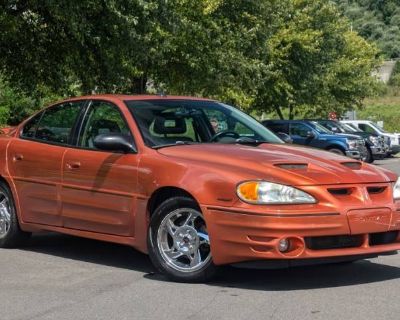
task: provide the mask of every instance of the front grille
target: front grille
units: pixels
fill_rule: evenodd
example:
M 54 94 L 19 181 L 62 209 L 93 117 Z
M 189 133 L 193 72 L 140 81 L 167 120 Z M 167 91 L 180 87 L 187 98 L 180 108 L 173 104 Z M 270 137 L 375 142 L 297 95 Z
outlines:
M 370 234 L 369 241 L 369 245 L 371 246 L 387 244 L 394 243 L 398 237 L 399 231 L 392 231 L 388 232 L 376 233 Z
M 310 237 L 305 237 L 305 242 L 308 249 L 315 250 L 337 249 L 340 248 L 349 248 L 360 247 L 363 242 L 362 236 L 358 235 L 341 235 L 337 236 L 332 236 Z

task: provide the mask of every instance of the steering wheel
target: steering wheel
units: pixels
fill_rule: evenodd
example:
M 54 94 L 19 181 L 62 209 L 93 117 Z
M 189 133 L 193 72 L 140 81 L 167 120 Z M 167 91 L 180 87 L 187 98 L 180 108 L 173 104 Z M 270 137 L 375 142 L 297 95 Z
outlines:
M 231 137 L 235 139 L 241 138 L 240 137 L 240 136 L 237 132 L 229 130 L 225 130 L 220 132 L 219 132 L 215 134 L 215 135 L 211 137 L 210 142 L 215 142 L 220 140 L 221 138 L 226 137 Z

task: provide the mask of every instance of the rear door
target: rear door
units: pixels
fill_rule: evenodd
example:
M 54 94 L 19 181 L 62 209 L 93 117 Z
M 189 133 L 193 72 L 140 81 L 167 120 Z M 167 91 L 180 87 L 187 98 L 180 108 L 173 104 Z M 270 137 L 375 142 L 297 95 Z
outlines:
M 59 199 L 59 192 L 61 181 L 61 171 L 62 159 L 70 144 L 75 125 L 85 102 L 79 101 L 60 104 L 49 108 L 36 115 L 24 125 L 20 137 L 12 140 L 8 149 L 9 159 L 9 173 L 15 184 L 19 200 L 22 219 L 26 222 L 57 226 L 61 226 L 61 203 Z
M 133 137 L 119 106 L 106 101 L 93 101 L 88 108 L 82 124 L 77 142 L 77 147 L 66 151 L 62 167 L 63 173 L 62 189 L 61 191 L 63 226 L 69 228 L 101 233 L 125 236 L 133 236 L 137 188 L 137 181 L 138 155 L 133 153 L 127 154 L 104 151 L 96 149 L 93 142 L 97 135 L 111 133 L 123 133 L 131 136 L 133 142 Z

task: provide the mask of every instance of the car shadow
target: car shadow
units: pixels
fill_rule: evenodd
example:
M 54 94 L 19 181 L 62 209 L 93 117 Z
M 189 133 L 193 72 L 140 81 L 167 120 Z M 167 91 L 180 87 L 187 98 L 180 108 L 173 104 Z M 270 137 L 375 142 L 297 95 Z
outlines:
M 400 278 L 400 268 L 378 263 L 374 260 L 364 260 L 352 263 L 344 264 L 330 264 L 302 267 L 297 267 L 274 270 L 260 270 L 238 269 L 231 267 L 224 268 L 214 282 L 210 283 L 212 286 L 236 288 L 267 291 L 290 291 L 341 287 L 380 282 Z
M 19 249 L 44 254 L 52 255 L 66 259 L 70 259 L 119 268 L 128 269 L 151 274 L 155 271 L 147 255 L 127 246 L 72 236 L 55 233 L 39 233 L 32 236 L 28 242 L 24 246 Z
M 379 282 L 400 278 L 400 268 L 379 263 L 377 259 L 359 261 L 348 264 L 332 264 L 273 270 L 238 269 L 229 266 L 220 268 L 219 272 L 215 279 L 206 285 L 226 288 L 236 288 L 252 290 L 273 291 L 289 291 L 326 288 L 341 287 Z M 137 271 L 144 273 L 143 277 L 152 281 L 168 281 L 163 275 L 156 273 L 147 255 L 126 246 L 60 234 L 51 233 L 35 234 L 21 250 L 51 255 L 64 258 Z M 391 258 L 396 260 L 396 255 Z

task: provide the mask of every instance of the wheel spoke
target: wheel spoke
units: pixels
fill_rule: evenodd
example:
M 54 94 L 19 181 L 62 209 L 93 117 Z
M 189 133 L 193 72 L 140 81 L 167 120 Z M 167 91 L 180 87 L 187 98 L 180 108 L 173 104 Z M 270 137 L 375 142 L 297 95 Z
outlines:
M 195 218 L 194 215 L 190 212 L 188 212 L 188 215 L 184 223 L 183 222 L 183 226 L 185 226 L 189 225 L 189 226 L 193 225 L 193 222 Z
M 200 243 L 209 243 L 209 238 L 208 234 L 203 233 L 201 232 L 197 232 L 197 234 L 201 240 L 200 239 Z
M 166 228 L 168 233 L 173 237 L 174 237 L 177 227 L 171 219 L 168 219 L 167 223 L 166 224 Z
M 173 249 L 169 250 L 164 251 L 164 252 L 170 259 L 175 260 L 184 255 L 182 254 L 184 253 L 178 252 L 180 251 L 176 251 Z
M 201 257 L 200 250 L 199 250 L 195 251 L 195 252 L 193 256 L 189 256 L 190 262 L 190 267 L 192 267 L 196 266 L 201 263 Z

